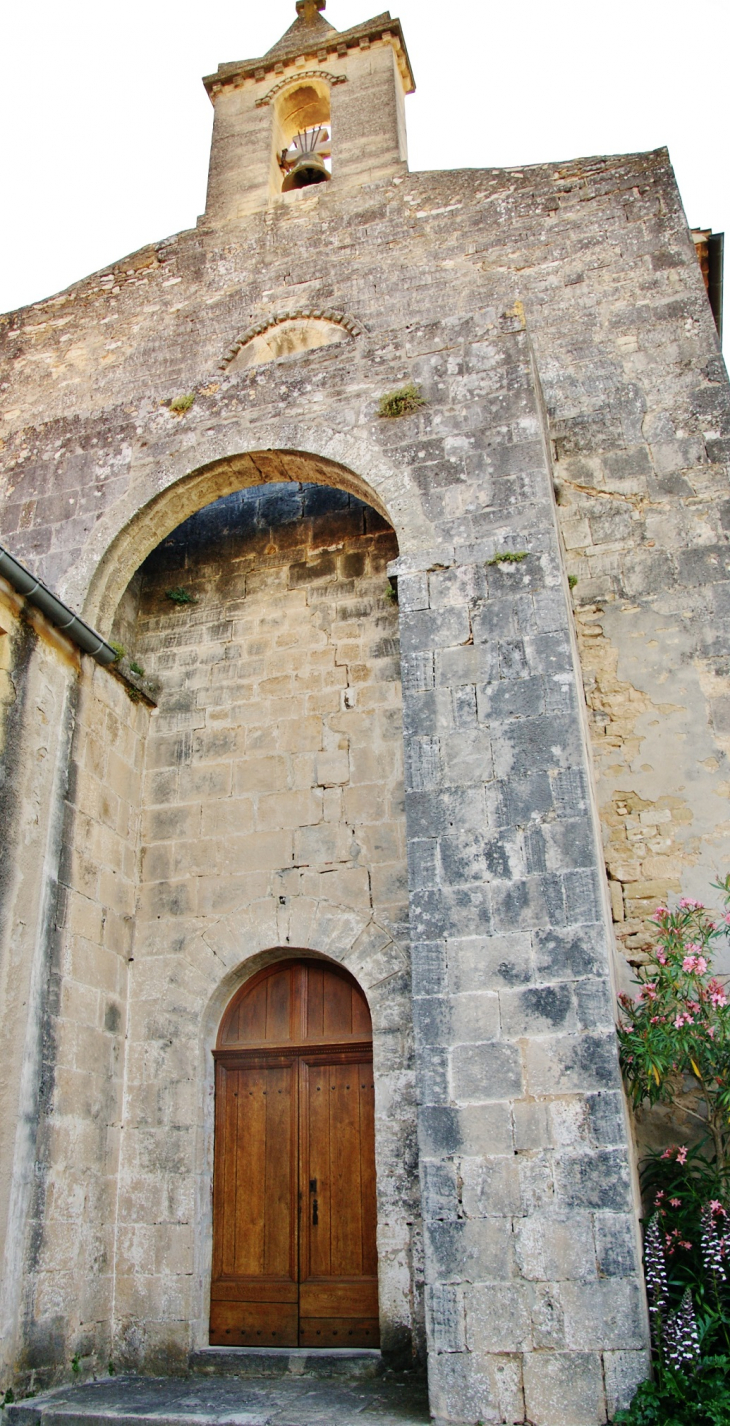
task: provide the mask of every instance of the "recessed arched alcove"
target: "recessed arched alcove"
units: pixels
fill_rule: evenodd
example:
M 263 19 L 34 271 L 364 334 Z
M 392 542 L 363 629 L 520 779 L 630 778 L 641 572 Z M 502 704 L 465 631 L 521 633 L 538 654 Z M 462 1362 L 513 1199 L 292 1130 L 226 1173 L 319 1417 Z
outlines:
M 366 1312 L 341 1329 L 371 1345 L 378 1332 L 386 1352 L 419 1340 L 421 1322 L 410 990 L 398 618 L 386 570 L 399 550 L 394 530 L 354 478 L 325 466 L 328 482 L 291 479 L 314 469 L 309 458 L 249 460 L 233 491 L 201 503 L 234 476 L 218 469 L 157 516 L 164 534 L 142 559 L 155 524 L 146 520 L 125 547 L 132 578 L 118 603 L 114 634 L 146 675 L 159 681 L 158 709 L 149 721 L 139 817 L 139 883 L 129 1002 L 130 1043 L 120 1200 L 119 1273 L 129 1269 L 131 1233 L 163 1241 L 154 1203 L 187 1204 L 173 1215 L 180 1268 L 169 1268 L 161 1246 L 159 1271 L 135 1277 L 135 1296 L 121 1330 L 133 1342 L 138 1323 L 151 1319 L 159 1292 L 182 1294 L 181 1326 L 196 1348 L 209 1342 L 211 1278 L 216 1273 L 211 1192 L 214 1152 L 214 1052 L 247 1054 L 241 1043 L 215 1045 L 221 1017 L 232 997 L 250 995 L 252 979 L 280 974 L 270 968 L 293 955 L 336 967 L 334 984 L 360 985 L 372 1017 L 374 1144 L 378 1199 L 379 1326 L 372 1271 Z M 256 1343 L 219 1308 L 215 1342 Z M 306 1345 L 326 1329 L 304 1313 Z M 198 504 L 176 525 L 171 516 L 194 499 Z M 330 1313 L 327 1343 L 341 1330 Z
M 195 469 L 149 499 L 116 532 L 94 571 L 84 604 L 84 617 L 104 634 L 110 632 L 121 597 L 143 561 L 174 530 L 198 511 L 224 497 L 263 483 L 319 485 L 349 493 L 374 509 L 392 525 L 389 513 L 377 492 L 367 481 L 350 469 L 328 458 L 296 450 L 264 450 L 231 455 Z

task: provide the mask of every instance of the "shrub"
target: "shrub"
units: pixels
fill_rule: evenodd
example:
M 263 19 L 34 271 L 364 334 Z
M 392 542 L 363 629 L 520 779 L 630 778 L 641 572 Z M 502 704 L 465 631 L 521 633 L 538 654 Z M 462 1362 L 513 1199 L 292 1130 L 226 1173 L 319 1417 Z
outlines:
M 165 590 L 165 595 L 167 599 L 179 606 L 196 603 L 197 599 L 188 590 L 183 587 L 175 587 L 177 588 Z
M 725 912 L 722 931 L 701 903 L 683 897 L 674 913 L 661 906 L 654 915 L 659 934 L 648 964 L 638 971 L 639 992 L 635 1001 L 625 995 L 620 997 L 622 1023 L 619 1029 L 621 1065 L 629 1093 L 635 1104 L 671 1102 L 693 1118 L 702 1139 L 708 1139 L 717 1168 L 726 1170 L 730 1140 L 730 1011 L 725 988 L 711 973 L 712 943 L 726 932 L 730 919 L 730 912 Z M 694 1082 L 699 1107 L 688 1108 L 682 1082 L 688 1077 Z M 726 905 L 730 904 L 730 877 L 722 884 Z
M 195 393 L 185 393 L 174 398 L 170 401 L 169 410 L 175 414 L 181 415 L 186 413 L 192 406 L 195 400 Z
M 410 414 L 427 403 L 413 383 L 409 383 L 400 389 L 381 397 L 379 404 L 379 416 L 385 418 L 396 418 Z
M 520 563 L 528 557 L 528 551 L 506 551 L 499 552 L 491 559 L 486 562 L 487 566 L 494 566 L 503 564 Z
M 620 997 L 620 1058 L 627 1089 L 635 1105 L 671 1103 L 693 1119 L 698 1141 L 693 1145 L 680 1144 L 647 1156 L 642 1168 L 642 1186 L 652 1214 L 645 1228 L 644 1251 L 655 1376 L 639 1388 L 628 1411 L 617 1414 L 616 1426 L 728 1426 L 730 1417 L 730 1010 L 725 985 L 712 974 L 713 942 L 729 933 L 730 875 L 718 887 L 724 894 L 725 908 L 720 925 L 700 902 L 684 897 L 674 911 L 659 906 L 654 917 L 658 928 L 657 943 L 637 977 L 638 995 Z M 687 1085 L 694 1091 L 688 1103 Z

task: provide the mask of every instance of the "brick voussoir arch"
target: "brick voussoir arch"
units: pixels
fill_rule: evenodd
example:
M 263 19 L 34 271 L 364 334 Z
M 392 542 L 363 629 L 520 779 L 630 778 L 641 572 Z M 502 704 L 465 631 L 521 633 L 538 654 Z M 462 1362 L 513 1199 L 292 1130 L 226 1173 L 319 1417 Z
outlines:
M 220 370 L 225 370 L 246 344 L 275 327 L 291 321 L 318 321 L 340 326 L 353 337 L 361 336 L 367 329 L 354 316 L 330 308 L 307 307 L 276 314 L 254 325 L 249 326 L 242 334 L 235 339 L 218 364 Z

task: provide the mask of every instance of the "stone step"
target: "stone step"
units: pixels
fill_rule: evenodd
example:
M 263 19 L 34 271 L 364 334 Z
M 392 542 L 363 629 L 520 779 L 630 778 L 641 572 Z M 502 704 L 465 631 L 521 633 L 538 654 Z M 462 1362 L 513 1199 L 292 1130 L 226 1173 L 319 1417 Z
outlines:
M 408 1373 L 349 1380 L 343 1376 L 319 1379 L 300 1371 L 257 1376 L 236 1374 L 154 1378 L 125 1375 L 64 1387 L 6 1406 L 4 1426 L 203 1426 L 361 1426 L 364 1413 L 370 1426 L 427 1426 L 429 1415 L 424 1377 Z
M 189 1359 L 189 1370 L 196 1374 L 227 1376 L 270 1376 L 291 1375 L 324 1378 L 336 1377 L 357 1380 L 381 1376 L 386 1367 L 379 1349 L 354 1349 L 340 1348 L 311 1350 L 303 1348 L 207 1347 L 191 1353 Z

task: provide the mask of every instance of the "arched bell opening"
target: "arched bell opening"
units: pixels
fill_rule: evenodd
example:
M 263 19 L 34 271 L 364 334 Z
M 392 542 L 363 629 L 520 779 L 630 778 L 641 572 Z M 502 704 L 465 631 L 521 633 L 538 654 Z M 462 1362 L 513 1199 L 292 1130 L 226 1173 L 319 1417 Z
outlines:
M 276 98 L 273 108 L 274 149 L 278 174 L 278 186 L 283 193 L 327 182 L 331 177 L 332 140 L 330 95 L 328 83 L 318 76 L 310 76 L 303 82 L 295 83 Z
M 293 958 L 264 967 L 235 993 L 222 1018 L 216 1046 L 215 1139 L 210 1335 L 211 1345 L 325 1348 L 372 1347 L 379 1345 L 372 1025 L 366 998 L 354 978 L 342 967 L 321 960 Z

